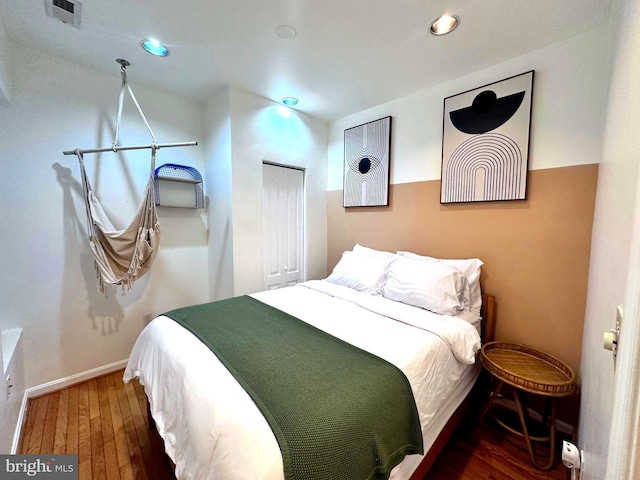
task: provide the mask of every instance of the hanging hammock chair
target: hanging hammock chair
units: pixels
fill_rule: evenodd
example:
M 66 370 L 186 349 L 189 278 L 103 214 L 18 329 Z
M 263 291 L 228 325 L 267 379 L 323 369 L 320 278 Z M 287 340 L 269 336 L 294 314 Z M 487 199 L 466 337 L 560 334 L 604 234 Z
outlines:
M 114 227 L 92 189 L 87 176 L 83 160 L 83 154 L 78 152 L 87 217 L 87 227 L 90 246 L 94 255 L 99 289 L 104 294 L 106 285 L 122 286 L 122 293 L 130 289 L 135 280 L 143 276 L 150 268 L 158 251 L 160 240 L 160 231 L 155 202 L 153 174 L 155 167 L 155 155 L 156 149 L 152 147 L 151 173 L 141 200 L 133 219 L 128 226 L 120 231 Z
M 126 87 L 152 138 L 150 175 L 139 205 L 133 219 L 124 229 L 119 230 L 114 227 L 92 188 L 85 169 L 83 151 L 77 148 L 74 152 L 79 161 L 87 218 L 87 227 L 90 246 L 94 255 L 99 289 L 103 294 L 107 285 L 111 285 L 116 289 L 120 285 L 122 294 L 129 290 L 134 282 L 148 272 L 156 256 L 160 241 L 160 227 L 157 215 L 154 192 L 154 176 L 156 153 L 158 146 L 154 135 L 127 81 L 125 68 L 128 62 L 122 64 L 122 82 L 120 91 L 117 124 L 112 148 L 114 152 L 132 147 L 118 147 L 118 138 Z M 109 149 L 97 149 L 103 151 Z

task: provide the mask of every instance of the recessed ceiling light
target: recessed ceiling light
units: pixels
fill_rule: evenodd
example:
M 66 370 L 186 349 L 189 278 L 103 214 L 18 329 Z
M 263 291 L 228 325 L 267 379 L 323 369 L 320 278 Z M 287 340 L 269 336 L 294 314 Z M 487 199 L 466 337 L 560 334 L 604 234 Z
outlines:
M 169 55 L 169 50 L 163 45 L 158 41 L 154 39 L 149 39 L 141 41 L 141 46 L 149 53 L 156 56 L 164 57 Z
M 297 98 L 293 97 L 285 97 L 282 99 L 282 103 L 285 105 L 290 106 L 294 106 L 298 104 L 299 102 L 299 100 Z
M 430 33 L 434 35 L 444 35 L 451 32 L 458 26 L 459 22 L 458 17 L 451 15 L 446 14 L 433 21 L 430 27 Z

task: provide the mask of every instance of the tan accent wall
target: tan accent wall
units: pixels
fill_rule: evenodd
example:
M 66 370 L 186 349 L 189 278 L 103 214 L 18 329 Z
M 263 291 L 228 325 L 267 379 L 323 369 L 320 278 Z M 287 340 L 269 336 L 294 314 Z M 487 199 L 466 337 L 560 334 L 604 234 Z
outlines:
M 529 171 L 527 201 L 518 201 L 440 205 L 440 180 L 390 185 L 390 207 L 342 208 L 342 191 L 328 191 L 328 272 L 332 270 L 344 250 L 350 250 L 355 243 L 390 251 L 405 250 L 442 258 L 480 258 L 485 264 L 482 271 L 481 282 L 484 292 L 494 295 L 497 302 L 496 339 L 526 344 L 543 350 L 562 359 L 577 372 L 580 364 L 598 165 L 586 165 Z

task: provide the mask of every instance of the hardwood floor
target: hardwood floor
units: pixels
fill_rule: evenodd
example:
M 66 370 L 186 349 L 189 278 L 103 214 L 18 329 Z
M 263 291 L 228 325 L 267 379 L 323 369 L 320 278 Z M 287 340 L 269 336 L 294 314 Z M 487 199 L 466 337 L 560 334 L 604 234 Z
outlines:
M 145 394 L 138 382 L 133 381 L 126 385 L 122 381 L 122 370 L 30 401 L 20 444 L 20 453 L 73 453 L 79 455 L 79 480 L 129 480 L 174 480 L 173 471 L 170 461 L 164 454 L 163 444 L 153 427 L 149 428 Z M 458 430 L 428 474 L 427 480 L 568 480 L 569 472 L 560 462 L 550 472 L 541 472 L 530 465 L 527 452 L 512 445 L 506 435 L 496 428 L 478 426 L 471 422 L 466 422 Z
M 570 472 L 556 456 L 556 462 L 553 469 L 546 471 L 540 471 L 531 465 L 528 452 L 521 438 L 509 433 L 489 420 L 486 425 L 478 425 L 476 421 L 468 421 L 460 426 L 439 457 L 427 475 L 426 480 L 570 480 Z M 538 446 L 536 452 L 543 455 L 548 453 Z M 559 452 L 559 443 L 555 452 Z
M 79 480 L 129 480 L 166 480 L 174 479 L 172 466 L 164 453 L 162 442 L 154 428 L 149 428 L 145 392 L 136 380 L 125 385 L 122 380 L 122 371 L 102 377 L 44 396 L 29 401 L 25 426 L 21 438 L 20 453 L 63 453 L 79 455 Z

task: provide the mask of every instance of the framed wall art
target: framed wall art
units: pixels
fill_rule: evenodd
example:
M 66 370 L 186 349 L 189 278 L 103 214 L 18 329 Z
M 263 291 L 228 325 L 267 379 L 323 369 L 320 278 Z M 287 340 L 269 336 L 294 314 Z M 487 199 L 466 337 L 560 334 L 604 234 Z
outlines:
M 344 174 L 343 207 L 380 206 L 389 206 L 389 193 L 391 126 L 391 116 L 347 129 L 344 133 Z
M 459 94 L 444 99 L 442 161 L 441 203 L 481 202 L 526 199 L 529 144 L 534 71 L 524 73 Z

